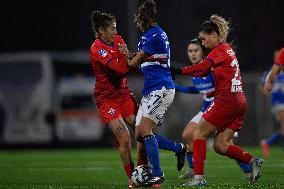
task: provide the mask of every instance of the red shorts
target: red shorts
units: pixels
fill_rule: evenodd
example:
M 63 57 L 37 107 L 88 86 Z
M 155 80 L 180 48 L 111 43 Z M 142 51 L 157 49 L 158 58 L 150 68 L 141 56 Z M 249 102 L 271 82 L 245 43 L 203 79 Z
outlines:
M 134 116 L 137 112 L 138 107 L 134 96 L 130 94 L 129 95 L 118 98 L 120 99 L 115 100 L 111 100 L 109 99 L 97 104 L 97 106 L 99 110 L 102 121 L 106 124 L 112 120 L 119 118 L 125 118 L 133 114 Z
M 244 103 L 232 106 L 224 106 L 220 104 L 216 103 L 212 103 L 203 114 L 203 118 L 211 124 L 215 126 L 219 131 L 223 131 L 227 128 L 231 129 L 235 131 L 239 131 L 243 126 L 246 110 L 246 103 Z

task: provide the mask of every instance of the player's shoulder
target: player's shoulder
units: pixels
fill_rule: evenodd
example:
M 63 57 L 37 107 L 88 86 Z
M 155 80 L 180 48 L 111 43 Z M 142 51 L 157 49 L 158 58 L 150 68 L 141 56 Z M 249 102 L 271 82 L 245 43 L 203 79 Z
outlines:
M 124 44 L 125 43 L 122 37 L 123 36 L 117 35 L 115 35 L 114 38 L 114 42 L 117 44 L 121 43 L 119 44 Z
M 212 49 L 211 54 L 216 54 L 225 56 L 226 54 L 230 55 L 235 53 L 234 52 L 230 46 L 229 44 L 225 43 L 221 43 L 219 44 L 215 47 Z
M 284 47 L 280 49 L 279 54 L 282 54 L 280 55 L 284 56 Z
M 162 39 L 166 37 L 167 37 L 166 31 L 165 33 L 164 30 L 157 25 L 155 25 L 146 32 L 145 33 L 145 37 L 152 39 Z
M 103 46 L 103 42 L 98 39 L 96 39 L 92 44 L 90 48 L 90 50 L 96 50 L 102 48 L 103 48 L 104 44 Z
M 105 57 L 107 54 L 108 49 L 107 49 L 106 45 L 103 45 L 105 44 L 101 41 L 97 39 L 93 42 L 93 43 L 90 48 L 90 52 L 91 56 L 95 57 L 100 56 L 101 56 Z

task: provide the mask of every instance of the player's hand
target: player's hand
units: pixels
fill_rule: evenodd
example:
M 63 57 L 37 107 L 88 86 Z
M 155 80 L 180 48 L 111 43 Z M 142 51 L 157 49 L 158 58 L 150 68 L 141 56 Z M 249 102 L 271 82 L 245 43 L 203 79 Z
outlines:
M 264 84 L 263 89 L 263 93 L 268 96 L 270 95 L 272 88 L 272 83 L 268 81 L 267 80 Z
M 181 68 L 171 67 L 170 66 L 171 75 L 173 79 L 174 80 L 175 80 L 175 76 L 178 74 L 181 74 Z
M 119 52 L 124 54 L 127 55 L 129 54 L 129 52 L 126 44 L 118 44 L 118 48 Z
M 132 59 L 136 56 L 137 52 L 131 53 L 130 51 L 128 54 L 128 58 L 131 59 Z

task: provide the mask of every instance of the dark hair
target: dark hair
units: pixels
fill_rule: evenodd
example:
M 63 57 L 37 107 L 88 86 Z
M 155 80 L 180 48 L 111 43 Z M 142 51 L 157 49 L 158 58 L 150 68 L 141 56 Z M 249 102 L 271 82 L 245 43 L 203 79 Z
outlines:
M 196 44 L 202 47 L 203 47 L 201 40 L 198 38 L 194 38 L 190 40 L 188 44 L 188 45 L 192 44 Z
M 219 36 L 220 34 L 219 29 L 217 25 L 218 24 L 216 24 L 210 20 L 205 20 L 207 21 L 203 22 L 199 30 L 199 32 L 204 32 L 210 34 L 213 32 L 216 32 Z
M 189 41 L 187 46 L 189 46 L 191 44 L 196 44 L 200 46 L 203 52 L 203 56 L 209 55 L 208 54 L 209 52 L 207 48 L 204 48 L 206 47 L 202 45 L 202 41 L 198 38 L 194 38 Z
M 116 17 L 109 13 L 106 13 L 98 11 L 93 11 L 91 17 L 91 19 L 92 27 L 95 33 L 96 37 L 98 36 L 99 32 L 99 28 L 101 28 L 105 29 L 109 26 L 114 22 L 116 21 Z
M 135 13 L 135 19 L 134 17 L 135 22 L 137 22 L 142 26 L 143 30 L 148 30 L 146 29 L 150 28 L 152 23 L 156 23 L 158 20 L 158 14 L 156 8 L 156 2 L 152 0 L 147 0 L 143 2 L 140 7 L 138 7 Z
M 203 23 L 202 24 L 199 30 L 199 32 L 202 32 L 210 34 L 213 32 L 216 32 L 218 35 L 220 39 L 220 42 L 225 42 L 227 38 L 230 29 L 229 24 L 229 22 L 225 20 L 225 19 L 221 17 L 216 15 L 212 15 L 209 20 L 207 20 Z

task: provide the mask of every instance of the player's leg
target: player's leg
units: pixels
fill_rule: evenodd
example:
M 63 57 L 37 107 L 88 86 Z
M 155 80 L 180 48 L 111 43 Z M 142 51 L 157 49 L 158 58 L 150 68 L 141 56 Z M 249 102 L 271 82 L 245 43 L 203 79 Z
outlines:
M 234 145 L 233 142 L 232 137 L 233 137 L 235 133 L 236 132 L 230 129 L 226 129 L 222 132 L 218 132 L 215 138 L 214 145 L 214 150 L 218 153 L 222 155 L 226 155 L 227 147 L 228 149 L 229 145 Z M 242 161 L 238 160 L 236 160 L 237 164 L 238 164 L 245 174 L 245 178 L 250 179 L 251 172 L 251 168 L 249 163 L 246 163 Z
M 160 163 L 159 152 L 158 143 L 155 135 L 153 134 L 152 129 L 156 126 L 155 122 L 150 119 L 146 117 L 142 117 L 141 123 L 139 127 L 139 131 L 141 134 L 145 147 L 148 158 L 152 166 L 152 172 L 153 176 L 160 176 L 163 174 L 161 169 L 160 167 Z
M 127 176 L 130 177 L 133 170 L 133 161 L 131 157 L 131 141 L 130 134 L 126 125 L 123 119 L 122 120 L 122 115 L 120 103 L 117 101 L 109 100 L 111 101 L 105 101 L 101 103 L 97 104 L 98 110 L 99 108 L 100 115 L 104 123 L 109 126 L 109 127 L 116 138 L 118 142 L 119 146 L 120 147 L 118 147 L 121 159 L 122 162 Z
M 244 178 L 248 180 L 252 179 L 251 178 L 251 168 L 250 164 L 249 164 L 236 160 L 236 162 L 243 172 L 244 174 Z M 238 134 L 236 131 L 234 134 L 234 138 L 239 137 L 237 136 Z M 233 144 L 231 145 L 235 144 L 233 143 L 233 139 L 232 138 L 229 142 L 229 144 Z M 217 135 L 219 134 L 218 132 Z
M 194 176 L 193 165 L 193 158 L 192 160 L 193 152 L 193 137 L 194 129 L 195 129 L 198 122 L 194 122 L 194 119 L 192 119 L 186 126 L 184 130 L 183 129 L 182 137 L 183 141 L 187 146 L 188 147 L 187 150 L 186 157 L 188 164 L 189 169 L 188 170 L 187 172 L 177 178 L 184 178 L 182 179 L 191 178 Z
M 284 156 L 284 111 L 282 108 L 279 112 L 279 116 L 280 130 L 280 135 L 281 133 L 280 139 L 282 144 L 283 154 Z
M 117 140 L 119 145 L 119 147 L 118 147 L 121 159 L 126 173 L 129 178 L 131 177 L 131 174 L 133 170 L 134 165 L 133 161 L 131 157 L 131 139 L 129 131 L 125 123 L 122 118 L 116 118 L 118 119 L 111 120 L 108 124 L 109 128 L 111 129 Z
M 177 157 L 177 170 L 179 171 L 183 168 L 185 160 L 185 156 L 187 149 L 186 145 L 182 143 L 178 143 L 174 141 L 168 139 L 157 133 L 155 133 L 155 134 L 158 144 L 159 149 L 169 150 L 170 151 L 175 152 L 175 156 Z
M 154 91 L 150 93 L 147 97 L 143 97 L 141 101 L 141 106 L 138 110 L 142 110 L 142 117 L 140 125 L 138 116 L 136 125 L 139 125 L 139 131 L 143 139 L 147 155 L 150 162 L 152 166 L 152 176 L 154 177 L 143 183 L 144 186 L 151 186 L 155 184 L 159 184 L 163 182 L 165 178 L 163 173 L 160 167 L 159 148 L 158 143 L 156 137 L 153 133 L 153 128 L 157 126 L 161 125 L 162 122 L 167 109 L 172 102 L 174 98 L 175 90 L 173 89 L 167 89 L 163 87 L 161 90 Z
M 206 141 L 209 136 L 216 131 L 216 127 L 215 127 L 207 121 L 203 119 L 194 127 L 196 127 L 193 136 L 193 155 L 194 163 L 193 161 L 194 173 L 194 179 L 191 181 L 182 185 L 187 186 L 202 186 L 206 185 L 206 182 L 204 176 L 204 162 L 206 158 Z
M 269 156 L 270 152 L 270 146 L 272 145 L 279 140 L 283 140 L 284 132 L 284 112 L 283 110 L 278 108 L 279 107 L 275 107 L 273 108 L 275 115 L 275 117 L 280 126 L 280 129 L 272 134 L 269 138 L 261 140 L 260 143 L 260 148 L 261 146 L 263 156 Z

